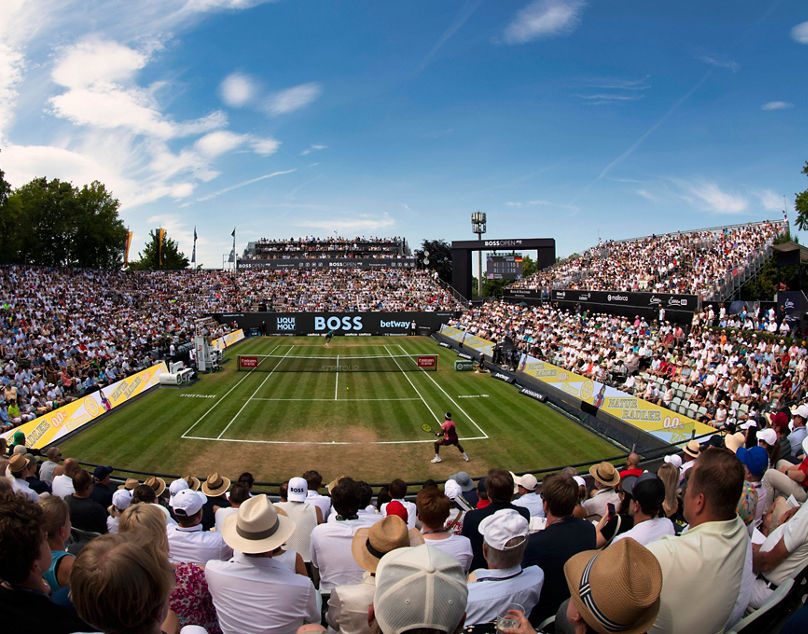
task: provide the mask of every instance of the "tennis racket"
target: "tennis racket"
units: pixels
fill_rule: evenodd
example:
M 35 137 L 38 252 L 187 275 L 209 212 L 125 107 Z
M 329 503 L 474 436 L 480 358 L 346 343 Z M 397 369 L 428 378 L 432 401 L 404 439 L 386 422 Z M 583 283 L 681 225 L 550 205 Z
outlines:
M 432 426 L 428 423 L 424 423 L 421 427 L 424 432 L 432 433 L 434 431 L 433 430 Z

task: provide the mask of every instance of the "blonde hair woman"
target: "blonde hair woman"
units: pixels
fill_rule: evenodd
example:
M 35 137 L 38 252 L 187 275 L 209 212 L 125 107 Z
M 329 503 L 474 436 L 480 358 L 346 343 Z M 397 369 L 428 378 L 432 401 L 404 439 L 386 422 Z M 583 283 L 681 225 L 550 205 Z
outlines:
M 665 462 L 658 468 L 657 475 L 662 481 L 665 487 L 665 498 L 662 505 L 665 516 L 669 518 L 673 517 L 679 511 L 679 504 L 677 490 L 679 479 L 679 469 L 672 464 Z

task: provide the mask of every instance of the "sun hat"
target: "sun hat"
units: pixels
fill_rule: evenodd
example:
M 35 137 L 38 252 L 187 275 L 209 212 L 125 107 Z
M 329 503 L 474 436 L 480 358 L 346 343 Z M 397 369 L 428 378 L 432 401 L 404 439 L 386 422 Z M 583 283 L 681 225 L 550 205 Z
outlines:
M 750 418 L 749 420 L 748 420 L 744 423 L 740 424 L 740 428 L 746 430 L 750 428 L 751 427 L 757 427 L 758 425 L 757 421 L 754 421 L 756 420 Z
M 772 428 L 768 428 L 758 431 L 757 438 L 759 442 L 764 442 L 770 446 L 774 446 L 777 442 L 777 432 Z
M 598 482 L 603 485 L 608 487 L 617 485 L 620 481 L 619 473 L 613 464 L 604 461 L 596 465 L 592 465 L 589 469 L 590 475 Z
M 682 465 L 682 460 L 680 456 L 676 454 L 671 454 L 664 457 L 664 462 L 672 465 L 678 469 L 680 469 Z
M 639 634 L 647 631 L 655 621 L 659 610 L 662 585 L 662 572 L 657 559 L 650 551 L 631 538 L 626 538 L 618 541 L 601 551 L 595 550 L 583 551 L 572 556 L 563 567 L 574 606 L 587 624 L 600 634 L 610 634 L 616 631 Z
M 234 549 L 247 554 L 258 554 L 272 551 L 284 544 L 295 531 L 295 522 L 287 516 L 279 513 L 265 494 L 259 494 L 247 500 L 239 506 L 237 512 L 229 515 L 224 520 L 221 533 L 225 542 Z
M 21 472 L 29 466 L 30 462 L 31 461 L 21 454 L 15 454 L 8 460 L 8 464 L 10 472 L 14 474 Z
M 340 474 L 326 485 L 326 489 L 330 496 L 332 491 L 342 479 L 346 477 L 344 474 Z
M 175 514 L 179 517 L 184 518 L 194 517 L 202 508 L 205 502 L 203 495 L 188 488 L 179 491 L 170 498 L 170 505 Z
M 746 467 L 753 476 L 762 477 L 768 466 L 769 459 L 766 451 L 763 447 L 755 446 L 748 449 L 744 447 L 739 448 L 735 455 Z
M 724 441 L 725 447 L 736 453 L 740 448 L 744 446 L 745 440 L 745 436 L 741 431 L 736 433 L 725 436 Z
M 119 490 L 124 489 L 131 491 L 135 488 L 140 484 L 138 480 L 134 478 L 127 478 L 124 483 L 118 487 Z
M 698 458 L 701 448 L 699 442 L 695 439 L 691 439 L 683 449 L 683 452 L 687 455 L 693 458 Z
M 154 490 L 156 496 L 159 497 L 165 491 L 166 487 L 166 483 L 162 478 L 155 476 L 151 476 L 145 480 L 144 484 L 150 487 Z
M 447 480 L 444 486 L 444 494 L 452 500 L 456 499 L 457 497 L 462 495 L 462 490 L 460 485 L 455 480 L 451 479 Z
M 231 482 L 227 477 L 220 476 L 216 471 L 208 476 L 206 480 L 202 485 L 202 490 L 208 497 L 215 497 L 223 494 L 229 489 Z
M 182 477 L 183 480 L 185 480 L 189 488 L 195 491 L 199 491 L 201 482 L 197 477 L 191 475 L 187 475 Z
M 467 472 L 462 471 L 449 477 L 450 479 L 456 481 L 460 486 L 462 491 L 467 492 L 474 490 L 475 486 L 473 481 Z
M 373 603 L 376 622 L 384 634 L 397 634 L 414 629 L 432 629 L 448 633 L 456 630 L 466 610 L 468 591 L 464 571 L 455 557 L 443 551 L 424 545 L 395 549 L 381 559 L 376 572 L 376 586 Z
M 385 516 L 397 516 L 401 518 L 407 524 L 409 515 L 408 511 L 405 506 L 395 499 L 386 504 L 385 511 Z
M 308 485 L 306 480 L 301 477 L 293 477 L 288 481 L 287 492 L 287 500 L 293 502 L 305 502 L 308 491 Z
M 384 555 L 393 550 L 401 547 L 416 546 L 424 543 L 424 538 L 418 530 L 413 528 L 408 530 L 406 522 L 396 515 L 389 515 L 381 520 L 368 527 L 359 528 L 354 535 L 351 548 L 354 559 L 361 568 L 370 572 L 376 572 L 379 561 Z
M 520 546 L 524 543 L 529 533 L 529 523 L 516 509 L 502 509 L 480 521 L 478 531 L 483 537 L 485 543 L 496 550 L 506 550 Z
M 521 476 L 516 479 L 516 484 L 520 486 L 530 492 L 534 491 L 538 483 L 538 482 L 535 476 L 531 474 L 526 474 Z

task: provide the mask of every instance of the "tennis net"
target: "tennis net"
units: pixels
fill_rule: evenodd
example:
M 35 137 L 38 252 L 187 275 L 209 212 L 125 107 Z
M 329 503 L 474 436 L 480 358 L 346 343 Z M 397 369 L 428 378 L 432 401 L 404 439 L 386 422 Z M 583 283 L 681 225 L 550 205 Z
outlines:
M 292 356 L 255 354 L 246 355 L 239 354 L 238 359 L 238 371 L 294 372 L 385 372 L 434 371 L 438 370 L 438 355 L 430 354 L 381 355 L 375 356 Z

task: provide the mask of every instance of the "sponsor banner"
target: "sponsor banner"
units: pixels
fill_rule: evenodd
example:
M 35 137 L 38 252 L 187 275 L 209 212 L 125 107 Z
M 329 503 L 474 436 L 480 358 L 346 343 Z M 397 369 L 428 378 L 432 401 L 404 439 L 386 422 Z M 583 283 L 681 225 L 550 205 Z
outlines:
M 688 440 L 694 430 L 697 436 L 714 432 L 713 428 L 685 416 L 603 384 L 524 354 L 520 366 L 524 373 L 596 407 L 619 419 L 659 438 L 671 444 Z
M 493 379 L 494 378 L 503 381 L 507 383 L 512 383 L 516 380 L 513 377 L 498 371 L 494 371 L 491 375 Z
M 522 387 L 519 391 L 519 393 L 544 403 L 546 400 L 546 396 L 537 391 Z
M 238 329 L 227 334 L 222 337 L 213 340 L 209 345 L 210 349 L 222 352 L 227 348 L 244 339 L 245 335 L 243 329 Z
M 503 299 L 514 299 L 537 300 L 542 299 L 542 292 L 534 289 L 520 288 L 505 288 L 503 291 Z
M 310 270 L 323 270 L 343 268 L 369 270 L 379 269 L 416 268 L 416 258 L 359 259 L 347 258 L 321 259 L 312 259 L 300 258 L 298 259 L 251 260 L 238 260 L 237 269 L 242 270 L 287 270 L 291 269 Z
M 433 333 L 454 316 L 452 312 L 378 312 L 356 313 L 283 313 L 267 312 L 224 314 L 213 314 L 214 318 L 221 322 L 229 322 L 236 321 L 242 329 L 258 328 L 264 321 L 267 335 L 274 336 L 280 335 L 309 336 L 325 335 L 329 330 L 340 336 L 407 335 L 418 333 L 424 327 Z
M 658 310 L 662 308 L 674 310 L 693 312 L 698 309 L 698 296 L 694 295 L 667 294 L 663 293 L 616 292 L 608 291 L 575 290 L 551 290 L 551 301 L 566 301 L 580 303 L 587 303 L 634 307 Z
M 474 364 L 472 361 L 464 360 L 454 360 L 454 371 L 474 371 Z
M 475 358 L 468 354 L 460 352 L 461 353 L 457 353 L 457 356 L 462 359 L 467 360 L 473 360 L 473 358 Z
M 464 331 L 444 324 L 440 329 L 441 334 L 448 338 L 460 343 L 467 347 L 490 357 L 493 355 L 494 342 L 489 341 L 476 336 L 469 334 Z
M 417 364 L 419 368 L 437 368 L 438 359 L 436 355 L 422 355 L 417 357 Z
M 92 393 L 9 431 L 0 436 L 10 440 L 15 432 L 20 431 L 24 433 L 26 438 L 26 446 L 40 449 L 56 441 L 118 406 L 158 384 L 158 375 L 169 372 L 165 362 L 160 362 L 152 367 L 109 385 L 99 391 Z
M 777 296 L 777 301 L 780 309 L 785 315 L 785 319 L 793 329 L 801 318 L 808 310 L 808 301 L 804 292 L 800 291 L 778 291 Z
M 243 356 L 241 355 L 238 357 L 239 369 L 253 369 L 258 367 L 258 358 L 255 356 Z

